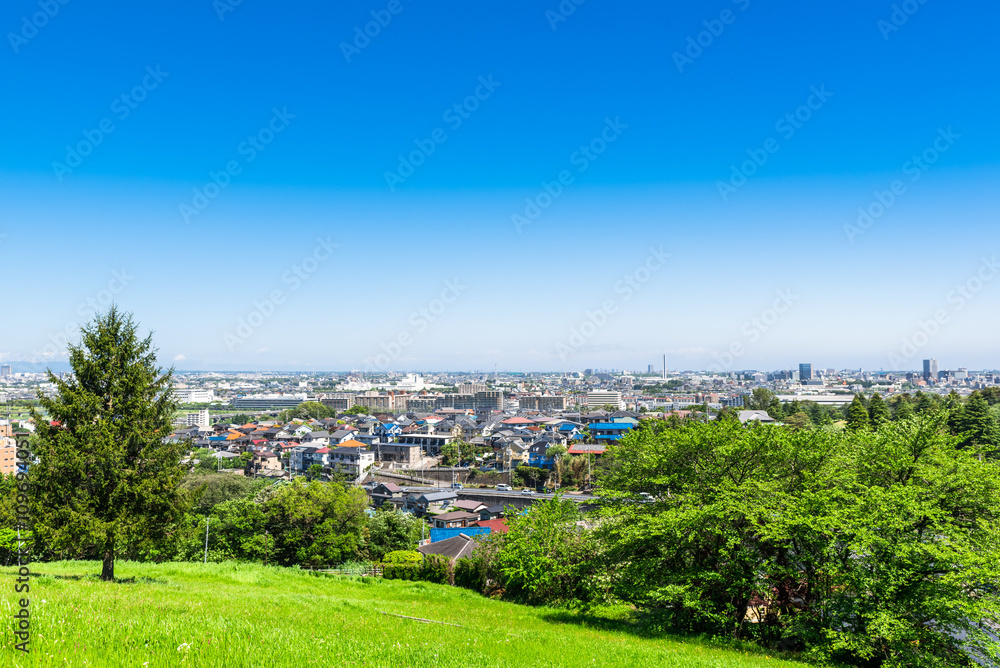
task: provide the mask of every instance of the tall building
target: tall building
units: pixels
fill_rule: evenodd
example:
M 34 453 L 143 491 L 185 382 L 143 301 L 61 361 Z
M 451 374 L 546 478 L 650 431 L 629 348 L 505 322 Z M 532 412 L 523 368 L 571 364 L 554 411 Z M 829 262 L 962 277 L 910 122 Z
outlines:
M 8 377 L 12 375 L 12 365 L 0 365 L 0 377 Z
M 811 363 L 799 363 L 799 380 L 803 382 L 812 379 L 812 368 Z
M 932 358 L 923 360 L 923 376 L 925 381 L 936 381 L 938 376 L 938 360 Z
M 608 391 L 594 391 L 587 394 L 586 405 L 590 408 L 599 408 L 607 404 L 614 406 L 618 409 L 623 408 L 622 396 L 620 392 Z

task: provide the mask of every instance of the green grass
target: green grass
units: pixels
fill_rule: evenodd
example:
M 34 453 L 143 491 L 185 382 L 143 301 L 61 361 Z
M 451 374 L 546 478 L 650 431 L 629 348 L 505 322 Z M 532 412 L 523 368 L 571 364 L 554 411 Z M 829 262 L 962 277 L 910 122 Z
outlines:
M 633 668 L 660 666 L 729 668 L 799 666 L 763 653 L 739 651 L 670 637 L 647 637 L 629 622 L 625 610 L 609 610 L 598 616 L 497 602 L 462 589 L 425 583 L 316 576 L 303 571 L 242 564 L 117 564 L 118 583 L 102 583 L 96 576 L 101 567 L 95 562 L 34 563 L 30 594 L 32 629 L 30 656 L 15 650 L 8 620 L 0 646 L 0 666 L 211 666 L 215 667 L 278 666 L 494 667 L 519 666 L 626 666 Z M 7 621 L 17 609 L 13 568 L 0 568 L 0 612 Z M 459 626 L 423 623 L 382 613 L 426 618 Z

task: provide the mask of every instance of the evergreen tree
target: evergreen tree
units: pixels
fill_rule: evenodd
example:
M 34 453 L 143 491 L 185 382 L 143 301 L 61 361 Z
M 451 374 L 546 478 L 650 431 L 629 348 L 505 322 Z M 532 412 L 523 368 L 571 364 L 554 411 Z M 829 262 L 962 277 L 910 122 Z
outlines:
M 177 405 L 172 390 L 172 369 L 165 372 L 157 366 L 151 335 L 140 341 L 132 318 L 113 307 L 81 330 L 81 345 L 69 345 L 69 360 L 73 373 L 67 379 L 48 374 L 58 393 L 51 398 L 39 393 L 39 402 L 49 417 L 45 420 L 33 409 L 38 438 L 33 451 L 39 462 L 31 466 L 31 494 L 36 533 L 56 554 L 76 557 L 95 556 L 103 560 L 101 580 L 114 580 L 114 559 L 160 543 L 171 524 L 184 514 L 187 496 L 178 487 L 184 474 L 179 461 L 185 445 L 163 441 L 171 432 L 171 417 Z
M 872 427 L 876 430 L 884 424 L 890 421 L 890 417 L 888 409 L 879 393 L 875 392 L 869 402 L 868 409 L 868 414 Z
M 960 447 L 980 448 L 988 452 L 996 452 L 1000 443 L 1000 427 L 994 414 L 990 411 L 988 401 L 978 392 L 974 392 L 969 398 L 962 411 L 957 421 L 957 433 L 961 438 Z
M 857 394 L 848 408 L 846 429 L 853 431 L 868 430 L 871 426 L 869 415 L 867 409 L 861 395 Z
M 908 397 L 904 395 L 905 396 L 898 397 L 895 406 L 894 418 L 897 422 L 911 418 L 914 414 L 913 409 Z

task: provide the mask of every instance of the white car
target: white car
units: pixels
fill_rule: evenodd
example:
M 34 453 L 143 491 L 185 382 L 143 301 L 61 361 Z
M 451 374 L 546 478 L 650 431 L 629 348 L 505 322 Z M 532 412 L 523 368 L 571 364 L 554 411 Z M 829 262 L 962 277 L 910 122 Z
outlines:
M 512 487 L 510 485 L 504 484 L 497 484 L 496 486 L 496 490 L 499 491 L 512 491 Z

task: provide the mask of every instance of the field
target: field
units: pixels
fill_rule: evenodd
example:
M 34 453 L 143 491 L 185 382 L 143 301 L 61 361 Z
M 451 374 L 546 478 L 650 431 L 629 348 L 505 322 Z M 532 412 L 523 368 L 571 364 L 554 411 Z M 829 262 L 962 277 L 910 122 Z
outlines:
M 203 666 L 220 667 L 271 666 L 422 666 L 443 667 L 588 666 L 626 666 L 633 668 L 660 666 L 734 668 L 804 666 L 760 653 L 721 648 L 696 641 L 648 637 L 623 619 L 622 610 L 591 617 L 576 613 L 497 602 L 462 589 L 424 583 L 316 575 L 297 570 L 240 564 L 117 564 L 116 575 L 121 581 L 107 584 L 96 578 L 101 566 L 93 562 L 34 563 L 31 585 L 31 655 L 16 651 L 8 620 L 0 647 L 0 666 Z M 7 621 L 18 609 L 14 590 L 15 568 L 0 568 L 2 614 Z M 398 615 L 434 620 L 445 624 L 418 622 Z

